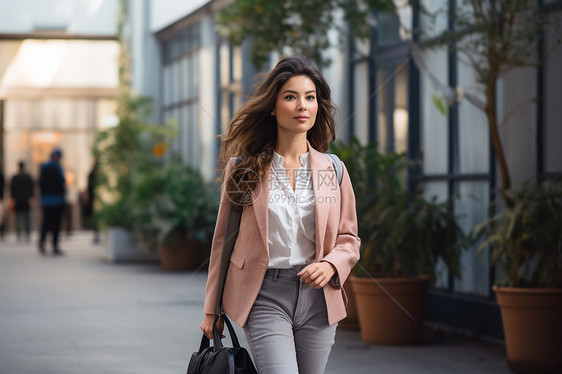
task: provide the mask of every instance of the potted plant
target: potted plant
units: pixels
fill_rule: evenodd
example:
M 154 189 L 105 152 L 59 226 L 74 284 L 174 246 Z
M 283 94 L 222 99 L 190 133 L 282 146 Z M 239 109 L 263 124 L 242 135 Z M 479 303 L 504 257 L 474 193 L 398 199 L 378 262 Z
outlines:
M 136 239 L 139 248 L 145 252 L 155 255 L 161 238 L 161 228 L 155 224 L 156 208 L 154 202 L 155 196 L 162 194 L 166 181 L 164 173 L 165 166 L 161 163 L 160 165 L 153 165 L 148 168 L 144 168 L 136 173 L 133 182 L 133 187 L 130 198 L 133 204 L 133 210 L 135 217 L 132 227 L 130 229 Z
M 162 169 L 163 163 L 161 156 L 154 153 L 155 144 L 164 144 L 164 139 L 171 138 L 177 133 L 176 126 L 171 123 L 164 125 L 153 125 L 145 122 L 151 111 L 151 100 L 143 97 L 127 96 L 119 98 L 120 120 L 116 126 L 97 133 L 94 148 L 94 155 L 98 163 L 98 171 L 96 181 L 96 193 L 100 207 L 95 214 L 97 226 L 108 231 L 107 254 L 110 261 L 115 262 L 124 261 L 153 260 L 157 259 L 150 251 L 150 245 L 146 246 L 148 229 L 150 221 L 150 212 L 147 212 L 139 191 L 150 192 L 150 179 L 155 175 L 152 171 Z
M 121 262 L 131 262 L 153 260 L 153 256 L 138 250 L 138 243 L 134 235 L 132 230 L 134 226 L 134 208 L 130 201 L 125 199 L 121 199 L 111 203 L 106 203 L 102 202 L 101 206 L 95 213 L 95 218 L 98 226 L 107 232 L 106 247 L 106 256 L 107 260 L 114 263 Z
M 168 270 L 193 270 L 206 260 L 209 254 L 211 241 L 217 212 L 217 200 L 218 190 L 212 183 L 206 182 L 200 173 L 192 167 L 178 162 L 174 162 L 157 172 L 158 177 L 153 177 L 153 184 L 159 188 L 152 188 L 152 193 L 148 194 L 139 189 L 142 196 L 148 197 L 148 209 L 151 213 L 152 220 L 149 228 L 155 228 L 158 233 L 158 240 L 157 247 L 163 267 Z
M 520 373 L 562 373 L 562 357 L 560 353 L 562 346 L 562 190 L 559 184 L 546 185 L 525 183 L 518 189 L 505 192 L 513 205 L 501 211 L 474 228 L 473 239 L 483 239 L 478 249 L 482 252 L 489 246 L 491 251 L 490 257 L 493 264 L 497 265 L 502 276 L 494 288 L 501 311 L 505 337 L 508 363 L 511 370 Z
M 435 197 L 428 201 L 423 196 L 423 191 L 419 189 L 412 194 L 407 192 L 403 182 L 406 164 L 404 154 L 380 154 L 375 143 L 363 146 L 354 138 L 349 146 L 337 145 L 334 150 L 346 164 L 356 192 L 359 235 L 362 239 L 360 259 L 350 278 L 357 305 L 362 337 L 367 342 L 381 344 L 409 344 L 414 342 L 418 335 L 425 292 L 430 281 L 435 279 L 438 263 L 442 262 L 453 275 L 460 276 L 459 258 L 464 244 L 464 233 L 458 225 L 447 201 L 438 204 Z

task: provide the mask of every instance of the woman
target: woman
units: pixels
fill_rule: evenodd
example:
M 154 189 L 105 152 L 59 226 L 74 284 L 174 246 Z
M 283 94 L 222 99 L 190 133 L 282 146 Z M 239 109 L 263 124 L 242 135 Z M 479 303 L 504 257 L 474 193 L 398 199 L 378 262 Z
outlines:
M 358 237 L 354 194 L 349 176 L 344 166 L 341 186 L 337 180 L 331 159 L 324 153 L 335 138 L 335 108 L 331 100 L 330 88 L 316 66 L 305 56 L 284 57 L 265 78 L 254 96 L 238 111 L 225 134 L 221 136 L 222 144 L 219 158 L 227 164 L 224 172 L 221 199 L 212 247 L 204 310 L 206 314 L 201 325 L 203 332 L 211 339 L 220 259 L 228 211 L 231 207 L 242 211 L 239 234 L 233 251 L 224 289 L 223 308 L 229 317 L 243 327 L 259 373 L 267 374 L 306 374 L 323 373 L 335 336 L 337 322 L 345 317 L 346 297 L 341 287 L 359 256 L 360 241 Z M 236 166 L 236 156 L 241 156 L 241 162 Z

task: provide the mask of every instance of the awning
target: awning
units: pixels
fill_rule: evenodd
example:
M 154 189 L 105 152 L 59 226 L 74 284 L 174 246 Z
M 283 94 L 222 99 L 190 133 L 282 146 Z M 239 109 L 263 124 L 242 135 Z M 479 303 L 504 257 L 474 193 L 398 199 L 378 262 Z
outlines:
M 68 95 L 105 96 L 115 94 L 118 83 L 118 70 L 117 61 L 119 53 L 119 44 L 115 41 L 59 40 L 48 40 L 28 39 L 18 43 L 19 47 L 1 77 L 0 84 L 0 98 L 12 98 L 18 96 L 51 95 Z M 14 51 L 13 41 L 11 46 L 7 47 Z M 0 53 L 3 48 L 0 42 Z

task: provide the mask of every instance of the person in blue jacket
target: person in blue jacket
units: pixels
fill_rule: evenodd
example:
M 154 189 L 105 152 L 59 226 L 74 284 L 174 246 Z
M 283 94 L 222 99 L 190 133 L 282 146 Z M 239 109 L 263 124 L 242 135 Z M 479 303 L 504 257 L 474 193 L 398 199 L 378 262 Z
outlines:
M 39 243 L 39 250 L 42 255 L 46 255 L 45 246 L 46 237 L 48 232 L 52 232 L 53 255 L 63 255 L 58 243 L 62 217 L 65 205 L 65 180 L 63 170 L 60 164 L 62 153 L 61 149 L 56 149 L 52 152 L 50 161 L 40 165 L 39 184 L 41 198 L 42 216 L 42 222 Z

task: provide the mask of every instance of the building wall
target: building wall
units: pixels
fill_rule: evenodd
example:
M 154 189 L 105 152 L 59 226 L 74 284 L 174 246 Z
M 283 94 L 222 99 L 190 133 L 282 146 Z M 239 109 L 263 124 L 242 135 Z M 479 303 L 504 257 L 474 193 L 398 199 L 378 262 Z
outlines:
M 150 24 L 149 31 L 155 33 L 176 22 L 188 15 L 192 14 L 196 10 L 202 6 L 210 2 L 210 0 L 191 0 L 187 1 L 183 0 L 147 0 L 151 3 Z
M 200 120 L 197 124 L 200 136 L 199 145 L 199 167 L 205 177 L 209 180 L 215 177 L 216 159 L 216 151 L 218 140 L 216 136 L 217 123 L 218 119 L 216 113 L 217 113 L 216 90 L 217 84 L 215 67 L 217 63 L 216 48 L 217 38 L 215 30 L 215 22 L 212 14 L 208 14 L 200 21 L 201 35 L 201 48 L 199 54 L 199 62 L 200 70 L 198 74 L 200 78 L 200 83 L 199 87 L 200 99 L 198 105 L 198 117 Z M 202 67 L 209 67 L 207 70 Z
M 136 61 L 131 65 L 131 83 L 135 92 L 139 95 L 152 98 L 153 104 L 153 112 L 151 116 L 148 120 L 154 123 L 158 122 L 161 115 L 160 72 L 162 69 L 162 63 L 160 47 L 154 35 L 150 30 L 151 22 L 151 17 L 153 2 L 150 0 L 137 0 L 129 2 L 130 23 L 127 30 L 129 34 L 132 61 Z

